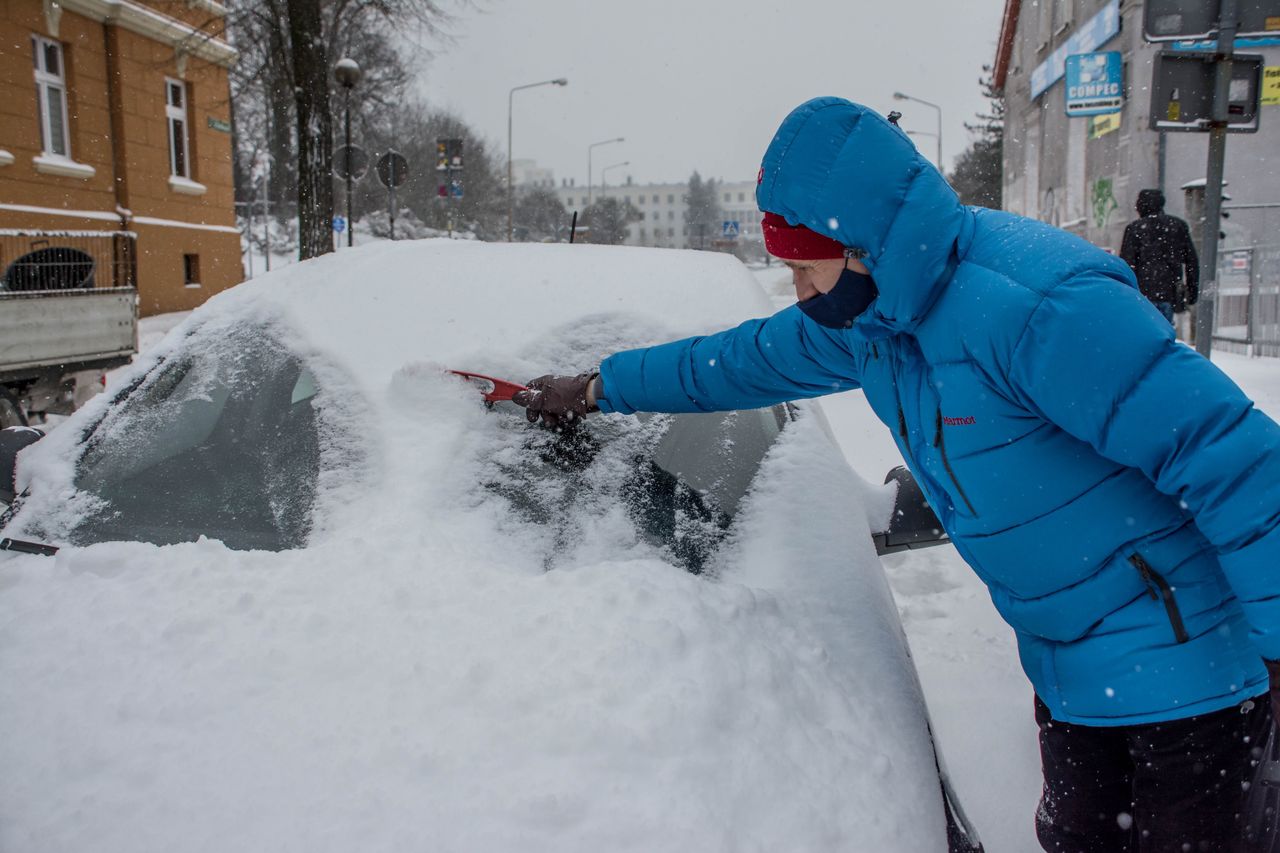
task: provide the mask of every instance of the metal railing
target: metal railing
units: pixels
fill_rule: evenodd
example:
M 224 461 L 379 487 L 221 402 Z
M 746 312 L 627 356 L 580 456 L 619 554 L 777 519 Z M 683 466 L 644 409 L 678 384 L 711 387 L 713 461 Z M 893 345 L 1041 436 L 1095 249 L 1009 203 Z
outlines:
M 1280 245 L 1265 245 L 1221 249 L 1218 258 L 1218 286 L 1215 304 L 1214 325 L 1214 344 L 1228 350 L 1259 356 L 1280 357 Z
M 126 231 L 60 231 L 0 229 L 0 292 L 23 292 L 94 288 L 136 287 L 136 233 Z

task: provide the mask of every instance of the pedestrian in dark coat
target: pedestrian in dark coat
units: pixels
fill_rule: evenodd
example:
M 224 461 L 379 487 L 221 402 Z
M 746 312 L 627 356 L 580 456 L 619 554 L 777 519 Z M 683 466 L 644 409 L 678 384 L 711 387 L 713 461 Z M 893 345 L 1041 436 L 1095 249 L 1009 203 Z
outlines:
M 1158 189 L 1142 189 L 1138 196 L 1136 208 L 1140 218 L 1128 224 L 1124 233 L 1120 255 L 1134 271 L 1142 294 L 1148 298 L 1172 324 L 1173 314 L 1184 311 L 1198 300 L 1199 261 L 1186 221 L 1164 213 L 1165 197 Z
M 1180 343 L 1137 290 L 1133 271 L 1118 259 L 1060 229 L 1004 212 L 966 206 L 901 129 L 868 108 L 832 97 L 801 104 L 784 121 L 764 155 L 756 190 L 766 248 L 792 270 L 798 304 L 726 331 L 614 354 L 589 373 L 539 377 L 513 399 L 534 419 L 562 425 L 597 410 L 608 413 L 718 411 L 756 408 L 858 388 L 887 427 L 960 555 L 987 584 L 994 605 L 1015 632 L 1022 665 L 1034 688 L 1046 785 L 1036 829 L 1046 851 L 1228 851 L 1244 832 L 1241 818 L 1259 750 L 1280 707 L 1280 428 L 1212 363 Z

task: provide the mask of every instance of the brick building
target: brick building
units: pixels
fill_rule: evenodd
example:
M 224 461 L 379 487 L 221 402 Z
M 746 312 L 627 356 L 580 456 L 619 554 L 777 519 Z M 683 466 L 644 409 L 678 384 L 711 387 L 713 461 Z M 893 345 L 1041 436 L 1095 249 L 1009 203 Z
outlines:
M 70 232 L 129 230 L 137 234 L 136 275 L 142 315 L 192 308 L 243 279 L 239 236 L 234 214 L 228 70 L 237 57 L 224 35 L 226 8 L 213 0 L 0 0 L 0 228 Z M 0 258 L 1 272 L 14 258 Z

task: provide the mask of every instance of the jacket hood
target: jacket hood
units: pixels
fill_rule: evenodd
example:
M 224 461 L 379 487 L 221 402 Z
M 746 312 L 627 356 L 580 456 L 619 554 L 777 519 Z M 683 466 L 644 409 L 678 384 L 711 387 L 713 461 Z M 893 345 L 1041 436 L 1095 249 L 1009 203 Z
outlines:
M 1140 216 L 1147 216 L 1158 215 L 1162 213 L 1166 202 L 1164 194 L 1159 189 L 1145 189 L 1140 191 L 1136 203 L 1136 209 Z
M 869 108 L 840 98 L 826 97 L 809 100 L 792 111 L 780 125 L 764 156 L 757 188 L 757 203 L 763 211 L 776 213 L 793 225 L 801 225 L 865 253 L 863 258 L 880 292 L 854 326 L 869 338 L 912 330 L 927 313 L 950 277 L 973 232 L 973 217 L 937 169 L 923 157 L 903 131 Z

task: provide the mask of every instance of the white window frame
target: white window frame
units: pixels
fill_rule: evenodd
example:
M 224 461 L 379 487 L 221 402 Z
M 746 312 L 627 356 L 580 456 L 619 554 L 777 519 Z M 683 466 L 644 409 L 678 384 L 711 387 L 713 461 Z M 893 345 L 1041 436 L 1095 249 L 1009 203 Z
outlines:
M 186 179 L 191 179 L 191 166 L 189 145 L 190 125 L 188 109 L 188 95 L 185 83 L 179 79 L 164 77 L 165 87 L 164 96 L 171 176 Z M 178 148 L 175 138 L 174 121 L 181 122 L 182 131 L 181 144 L 181 169 L 180 171 L 177 155 Z M 178 105 L 172 104 L 170 97 L 174 87 L 181 93 L 182 104 Z
M 71 160 L 69 117 L 67 105 L 66 61 L 62 43 L 33 34 L 33 51 L 34 75 L 37 91 L 37 103 L 42 141 L 42 149 L 45 155 Z M 61 133 L 55 136 L 52 120 L 52 111 L 49 106 L 51 100 L 61 112 Z M 58 68 L 56 73 L 48 71 L 47 56 L 50 49 L 56 52 Z M 62 150 L 57 150 L 59 143 Z

